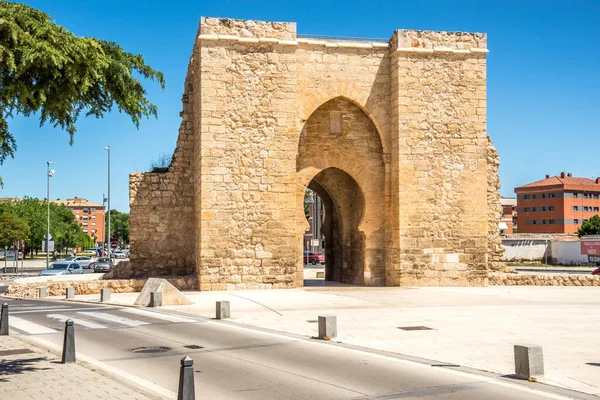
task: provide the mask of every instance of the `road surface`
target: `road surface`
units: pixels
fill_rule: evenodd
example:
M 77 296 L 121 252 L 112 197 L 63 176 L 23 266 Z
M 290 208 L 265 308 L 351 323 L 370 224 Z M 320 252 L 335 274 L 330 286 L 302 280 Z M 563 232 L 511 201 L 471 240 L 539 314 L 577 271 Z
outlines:
M 20 335 L 40 343 L 62 346 L 64 321 L 73 318 L 76 328 L 76 350 L 80 359 L 94 359 L 98 365 L 122 376 L 131 376 L 145 387 L 168 397 L 177 391 L 180 359 L 187 355 L 194 359 L 196 399 L 444 399 L 531 399 L 564 398 L 557 395 L 533 390 L 526 386 L 510 383 L 510 380 L 455 371 L 450 367 L 427 365 L 334 345 L 317 340 L 304 339 L 254 330 L 235 325 L 168 312 L 137 308 L 75 303 L 62 301 L 25 300 L 9 301 L 11 335 Z M 166 347 L 168 351 L 157 353 L 137 353 L 132 350 L 145 347 Z

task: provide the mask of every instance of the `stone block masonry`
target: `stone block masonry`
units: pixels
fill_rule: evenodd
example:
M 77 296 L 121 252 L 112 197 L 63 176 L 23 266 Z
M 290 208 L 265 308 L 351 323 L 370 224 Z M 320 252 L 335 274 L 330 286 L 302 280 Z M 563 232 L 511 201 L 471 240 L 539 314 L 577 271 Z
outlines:
M 323 227 L 326 255 L 325 279 L 364 285 L 487 285 L 489 272 L 503 269 L 498 223 L 500 219 L 498 155 L 486 133 L 486 35 L 475 33 L 397 30 L 388 42 L 303 38 L 296 34 L 296 23 L 255 21 L 202 17 L 184 87 L 182 121 L 173 161 L 166 172 L 130 174 L 131 239 L 131 277 L 197 274 L 200 290 L 291 288 L 303 285 L 303 234 L 309 226 L 303 211 L 304 192 L 308 187 L 320 196 L 327 211 Z

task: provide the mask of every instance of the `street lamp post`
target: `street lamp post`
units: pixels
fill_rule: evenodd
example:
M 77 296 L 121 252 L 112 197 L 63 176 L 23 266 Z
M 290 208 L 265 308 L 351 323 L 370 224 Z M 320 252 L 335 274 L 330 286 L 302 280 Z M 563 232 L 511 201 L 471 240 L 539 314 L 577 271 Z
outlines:
M 107 199 L 108 203 L 108 236 L 107 240 L 108 244 L 108 255 L 109 261 L 111 258 L 111 226 L 110 221 L 111 223 L 110 206 L 110 144 L 103 149 L 107 150 L 108 154 L 108 195 Z
M 107 199 L 105 192 L 103 195 L 103 212 L 102 231 L 102 242 L 103 248 L 106 252 L 107 245 L 106 244 L 106 208 L 105 203 L 106 205 Z
M 49 252 L 50 230 L 50 179 L 54 174 L 54 170 L 50 170 L 50 165 L 56 162 L 47 161 L 47 222 L 46 245 L 46 270 L 49 266 Z

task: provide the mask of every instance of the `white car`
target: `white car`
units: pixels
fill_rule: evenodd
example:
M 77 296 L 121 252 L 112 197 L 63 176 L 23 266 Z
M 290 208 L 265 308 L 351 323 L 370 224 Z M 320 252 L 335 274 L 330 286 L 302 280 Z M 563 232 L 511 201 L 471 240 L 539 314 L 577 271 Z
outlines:
M 119 250 L 120 251 L 115 251 L 114 253 L 114 257 L 117 258 L 127 258 L 127 256 L 124 252 Z
M 48 269 L 46 269 L 40 272 L 40 276 L 57 276 L 71 274 L 84 274 L 83 269 L 76 263 L 68 261 L 58 261 L 60 262 L 55 262 L 49 265 Z
M 95 264 L 95 258 L 84 256 L 72 256 L 60 261 L 67 261 L 71 262 L 76 263 L 82 268 L 94 268 Z

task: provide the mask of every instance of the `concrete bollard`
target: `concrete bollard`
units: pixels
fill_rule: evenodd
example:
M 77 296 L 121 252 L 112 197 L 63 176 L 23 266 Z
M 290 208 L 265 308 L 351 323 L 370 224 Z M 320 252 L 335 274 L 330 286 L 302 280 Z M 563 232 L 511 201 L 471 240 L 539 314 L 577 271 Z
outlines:
M 75 293 L 74 289 L 75 288 L 70 287 L 66 288 L 66 299 L 73 299 L 75 295 Z
M 318 337 L 321 339 L 329 339 L 337 337 L 337 320 L 336 316 L 318 316 Z
M 181 359 L 180 375 L 178 394 L 178 400 L 194 400 L 195 398 L 194 372 L 193 367 L 193 359 L 187 356 Z
M 8 307 L 9 307 L 7 303 L 3 303 L 1 308 L 0 319 L 0 335 L 9 335 L 9 320 Z
M 38 288 L 38 298 L 43 298 L 47 297 L 47 288 L 43 287 L 44 288 Z
M 528 380 L 532 378 L 540 377 L 544 377 L 544 364 L 542 347 L 535 345 L 514 345 L 514 351 L 515 373 L 519 378 Z
M 100 295 L 101 293 L 101 297 L 100 301 L 102 302 L 105 302 L 110 301 L 111 289 L 109 288 L 105 288 L 107 289 L 101 289 Z
M 67 363 L 76 362 L 75 344 L 74 331 L 74 322 L 70 319 L 65 322 L 65 329 L 63 347 L 62 358 L 61 362 L 64 364 Z
M 150 299 L 149 306 L 152 307 L 161 307 L 162 305 L 162 292 L 159 291 L 155 291 L 150 293 Z
M 228 301 L 217 301 L 216 304 L 216 319 L 220 319 L 218 320 L 230 318 L 230 302 Z

